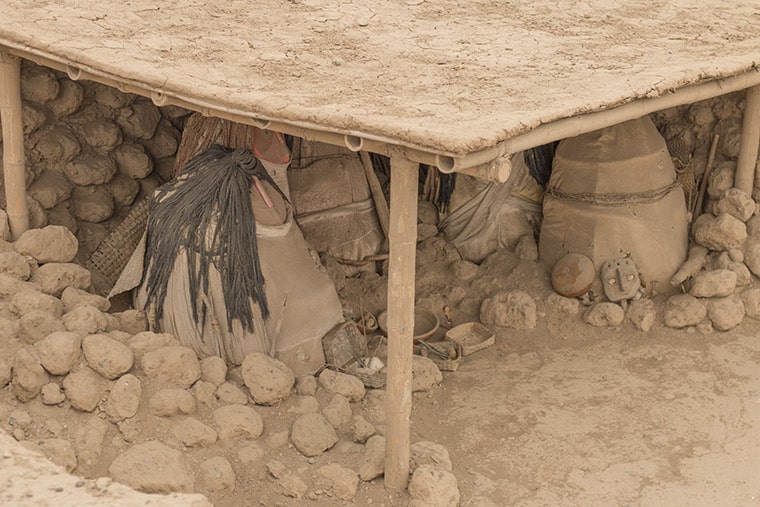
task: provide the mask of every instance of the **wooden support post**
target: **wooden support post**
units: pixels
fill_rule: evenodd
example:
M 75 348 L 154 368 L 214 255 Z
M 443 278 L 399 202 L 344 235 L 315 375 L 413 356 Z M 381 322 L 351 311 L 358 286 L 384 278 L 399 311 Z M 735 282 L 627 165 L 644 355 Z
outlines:
M 745 106 L 738 159 L 734 186 L 743 191 L 748 195 L 752 195 L 755 182 L 755 171 L 760 143 L 760 84 L 746 89 L 745 96 Z
M 388 300 L 387 324 L 388 330 L 388 356 L 385 416 L 386 449 L 385 454 L 385 487 L 400 492 L 406 487 L 409 473 L 411 395 L 415 286 L 415 271 L 417 227 L 418 172 L 419 164 L 399 155 L 391 157 L 391 169 Z
M 0 49 L 0 121 L 2 125 L 3 145 L 3 166 L 6 201 L 6 209 L 12 236 L 14 240 L 29 228 L 29 217 L 26 198 L 25 171 L 24 162 L 24 140 L 20 86 L 20 59 Z

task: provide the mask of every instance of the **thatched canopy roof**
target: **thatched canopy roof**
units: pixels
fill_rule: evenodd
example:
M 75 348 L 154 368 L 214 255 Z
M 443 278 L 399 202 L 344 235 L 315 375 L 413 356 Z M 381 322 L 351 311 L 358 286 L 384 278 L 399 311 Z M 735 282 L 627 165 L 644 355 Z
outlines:
M 257 118 L 320 131 L 347 134 L 456 156 L 487 149 L 546 123 L 615 107 L 638 99 L 661 96 L 681 87 L 753 71 L 760 62 L 760 4 L 757 0 L 587 1 L 400 0 L 352 1 L 324 0 L 276 0 L 211 2 L 199 0 L 116 2 L 109 0 L 5 0 L 0 5 L 0 44 L 21 55 L 112 78 L 169 97 L 180 97 L 201 108 L 223 108 Z

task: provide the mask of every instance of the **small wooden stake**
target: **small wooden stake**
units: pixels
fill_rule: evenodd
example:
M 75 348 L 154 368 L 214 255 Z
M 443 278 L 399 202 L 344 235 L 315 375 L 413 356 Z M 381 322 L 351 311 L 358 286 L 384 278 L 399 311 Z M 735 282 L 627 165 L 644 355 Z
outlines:
M 383 193 L 382 188 L 373 167 L 369 153 L 365 151 L 360 151 L 360 157 L 371 192 L 379 222 L 384 234 L 388 237 L 389 231 L 389 211 L 387 202 Z
M 388 314 L 388 357 L 385 417 L 386 422 L 385 487 L 399 492 L 406 487 L 409 473 L 411 396 L 415 285 L 415 272 L 417 225 L 418 164 L 399 155 L 391 157 L 391 194 L 389 243 Z
M 760 143 L 760 84 L 746 89 L 746 95 L 740 146 L 737 163 L 737 167 L 734 186 L 751 196 L 753 192 L 755 177 L 755 171 Z
M 8 218 L 12 236 L 14 240 L 29 228 L 29 216 L 26 197 L 24 157 L 24 140 L 20 86 L 20 59 L 0 49 L 0 121 L 2 125 L 3 143 L 3 162 L 4 180 Z

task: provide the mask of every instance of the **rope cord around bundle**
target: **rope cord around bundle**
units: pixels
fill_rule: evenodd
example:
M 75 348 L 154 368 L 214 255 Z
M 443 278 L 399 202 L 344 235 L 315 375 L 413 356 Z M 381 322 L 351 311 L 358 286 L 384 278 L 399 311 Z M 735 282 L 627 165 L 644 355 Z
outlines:
M 680 182 L 677 180 L 670 184 L 656 189 L 639 192 L 627 193 L 568 193 L 551 186 L 546 189 L 546 194 L 558 199 L 563 199 L 575 201 L 597 206 L 616 207 L 654 203 L 660 200 L 681 186 Z
M 251 203 L 250 193 L 255 177 L 268 183 L 282 195 L 281 191 L 249 149 L 232 149 L 214 144 L 188 161 L 181 175 L 157 189 L 151 198 L 145 264 L 149 269 L 146 282 L 147 298 L 145 309 L 154 308 L 156 321 L 161 319 L 169 281 L 176 258 L 180 255 L 187 255 L 189 289 L 194 321 L 204 326 L 207 310 L 205 304 L 199 304 L 209 289 L 209 268 L 212 264 L 220 274 L 227 315 L 227 327 L 231 332 L 233 320 L 238 319 L 246 331 L 253 331 L 252 303 L 259 305 L 263 319 L 269 315 L 264 286 L 265 282 L 259 261 L 256 238 L 256 225 Z

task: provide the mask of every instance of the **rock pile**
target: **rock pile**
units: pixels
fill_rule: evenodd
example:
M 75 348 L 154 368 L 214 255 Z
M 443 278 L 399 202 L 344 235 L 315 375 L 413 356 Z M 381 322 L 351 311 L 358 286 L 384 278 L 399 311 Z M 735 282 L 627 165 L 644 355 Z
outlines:
M 129 206 L 170 177 L 181 134 L 179 128 L 184 109 L 170 107 L 158 108 L 149 100 L 92 82 L 71 80 L 66 75 L 23 60 L 21 86 L 27 167 L 26 184 L 31 226 L 37 229 L 49 224 L 64 226 L 77 235 L 82 247 L 81 254 L 84 260 L 107 234 L 110 228 L 128 213 Z M 0 239 L 8 239 L 8 231 L 0 228 Z M 0 199 L 4 209 L 4 194 Z
M 383 391 L 367 390 L 359 378 L 325 368 L 319 375 L 296 378 L 285 364 L 263 354 L 249 354 L 240 367 L 230 368 L 218 357 L 200 359 L 173 336 L 149 331 L 144 313 L 134 309 L 110 314 L 108 300 L 88 292 L 90 272 L 71 262 L 76 255 L 76 239 L 66 227 L 50 225 L 23 234 L 16 243 L 0 242 L 0 332 L 4 347 L 15 352 L 0 359 L 0 389 L 18 405 L 2 422 L 14 438 L 70 471 L 85 475 L 104 468 L 113 479 L 145 493 L 201 492 L 213 500 L 233 494 L 240 485 L 255 481 L 286 496 L 296 498 L 353 500 L 360 486 L 381 476 L 384 470 Z M 415 447 L 410 492 L 418 505 L 453 505 L 458 495 L 447 450 L 430 442 L 418 442 Z M 441 381 L 441 374 L 429 358 L 415 358 L 414 391 L 427 391 Z M 295 469 L 287 463 L 299 458 L 309 466 Z M 434 491 L 446 491 L 445 503 L 431 495 Z M 76 423 L 69 426 L 56 421 L 71 417 Z M 43 406 L 48 418 L 38 416 Z

